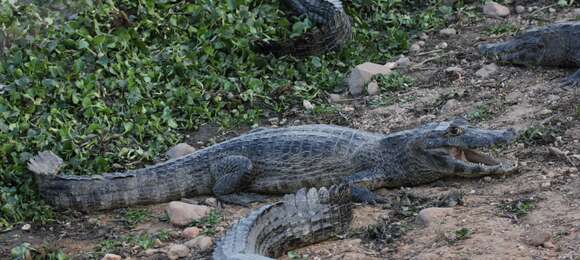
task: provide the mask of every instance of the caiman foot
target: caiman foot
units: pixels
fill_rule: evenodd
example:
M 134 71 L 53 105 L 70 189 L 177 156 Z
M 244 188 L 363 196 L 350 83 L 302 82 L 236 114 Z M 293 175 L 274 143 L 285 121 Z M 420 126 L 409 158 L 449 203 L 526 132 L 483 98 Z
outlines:
M 358 202 L 369 204 L 371 205 L 382 204 L 387 202 L 387 200 L 378 196 L 369 190 L 368 189 L 355 186 L 353 186 L 352 189 L 352 197 L 353 201 Z
M 578 70 L 578 71 L 562 80 L 561 82 L 560 80 L 560 85 L 561 87 L 565 87 L 580 88 L 580 70 Z
M 236 193 L 232 194 L 218 195 L 217 198 L 219 201 L 228 204 L 232 204 L 247 207 L 252 203 L 257 202 L 265 202 L 268 197 L 268 196 L 256 194 L 254 193 Z

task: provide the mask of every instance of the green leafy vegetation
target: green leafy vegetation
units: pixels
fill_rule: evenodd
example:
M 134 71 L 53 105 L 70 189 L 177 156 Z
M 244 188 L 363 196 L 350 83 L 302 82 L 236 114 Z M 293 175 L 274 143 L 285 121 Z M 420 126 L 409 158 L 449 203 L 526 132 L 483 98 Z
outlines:
M 131 248 L 138 247 L 144 250 L 148 249 L 153 248 L 157 240 L 163 241 L 167 241 L 170 237 L 169 231 L 165 230 L 162 230 L 156 234 L 150 234 L 146 233 L 126 235 L 115 239 L 110 239 L 104 240 L 99 243 L 95 249 L 98 254 L 101 254 L 119 252 L 123 248 Z
M 518 199 L 510 201 L 505 201 L 499 204 L 498 207 L 503 215 L 511 219 L 516 222 L 519 222 L 520 219 L 528 214 L 531 210 L 535 208 L 538 199 L 532 198 L 521 198 L 523 199 Z
M 252 52 L 253 42 L 295 37 L 311 29 L 312 24 L 304 18 L 286 18 L 277 1 L 234 0 L 230 1 L 119 0 L 101 1 L 16 1 L 0 0 L 0 72 L 0 158 L 0 230 L 25 220 L 44 222 L 52 218 L 50 209 L 39 200 L 31 174 L 25 169 L 26 161 L 39 151 L 50 149 L 66 161 L 61 173 L 82 175 L 124 170 L 143 166 L 206 121 L 216 123 L 224 128 L 253 123 L 264 115 L 281 113 L 293 107 L 300 107 L 304 99 L 320 106 L 326 93 L 341 85 L 345 74 L 351 67 L 366 61 L 382 63 L 407 50 L 411 34 L 421 31 L 444 26 L 453 8 L 439 6 L 438 1 L 356 0 L 345 2 L 346 11 L 353 17 L 354 41 L 339 51 L 300 60 L 290 57 L 275 58 Z M 385 88 L 399 88 L 398 79 Z
M 134 226 L 136 224 L 141 223 L 151 218 L 151 215 L 149 211 L 145 209 L 128 209 L 124 212 L 123 217 L 124 221 L 130 226 Z
M 382 75 L 380 74 L 373 77 L 373 81 L 374 79 L 382 90 L 393 92 L 396 91 L 404 90 L 412 86 L 414 80 L 408 76 L 404 75 L 397 71 L 395 71 L 387 75 Z
M 462 228 L 460 229 L 455 231 L 456 239 L 457 240 L 464 240 L 470 237 L 472 233 L 472 231 L 470 229 L 466 228 Z
M 216 229 L 217 224 L 219 224 L 222 218 L 222 216 L 220 212 L 216 210 L 212 210 L 207 216 L 199 220 L 192 222 L 190 226 L 194 226 L 199 228 L 203 230 L 202 234 L 210 236 L 214 235 L 217 232 Z
M 467 113 L 467 116 L 468 120 L 472 121 L 476 121 L 478 122 L 487 120 L 491 119 L 492 115 L 493 115 L 488 106 L 489 105 L 478 105 L 472 110 Z
M 308 255 L 301 255 L 293 251 L 289 251 L 287 254 L 288 259 L 293 260 L 309 260 Z
M 542 145 L 549 144 L 555 142 L 556 138 L 560 133 L 561 131 L 553 127 L 547 126 L 535 125 L 537 126 L 532 126 L 527 129 L 518 137 L 518 141 L 530 145 Z
M 512 35 L 516 34 L 520 29 L 519 27 L 512 23 L 508 22 L 509 23 L 501 23 L 490 27 L 485 30 L 485 33 L 489 35 L 495 35 L 499 36 Z
M 12 259 L 23 260 L 27 259 L 50 260 L 66 260 L 71 259 L 65 254 L 60 250 L 56 250 L 48 248 L 37 249 L 33 248 L 31 244 L 25 242 L 11 249 L 10 253 Z

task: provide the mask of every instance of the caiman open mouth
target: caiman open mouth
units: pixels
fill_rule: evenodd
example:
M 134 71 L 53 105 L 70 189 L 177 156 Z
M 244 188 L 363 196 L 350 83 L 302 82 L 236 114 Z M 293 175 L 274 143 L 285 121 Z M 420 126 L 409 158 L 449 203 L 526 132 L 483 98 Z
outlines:
M 449 155 L 456 160 L 461 161 L 467 164 L 471 164 L 483 166 L 494 166 L 499 165 L 502 163 L 496 159 L 491 156 L 475 150 L 462 148 L 458 147 L 449 147 L 448 150 Z
M 517 160 L 513 161 L 495 158 L 490 155 L 474 149 L 463 148 L 456 146 L 449 146 L 430 150 L 435 154 L 439 154 L 447 158 L 448 162 L 452 164 L 447 166 L 449 167 L 456 165 L 461 167 L 452 167 L 455 174 L 460 174 L 463 172 L 468 173 L 472 173 L 476 172 L 492 174 L 495 173 L 506 173 L 514 171 L 518 166 Z

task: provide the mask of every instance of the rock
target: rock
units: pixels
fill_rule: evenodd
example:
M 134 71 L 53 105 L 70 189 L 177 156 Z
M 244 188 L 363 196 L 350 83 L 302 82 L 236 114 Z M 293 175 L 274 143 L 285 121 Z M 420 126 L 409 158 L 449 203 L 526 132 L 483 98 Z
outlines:
M 490 63 L 492 64 L 485 65 L 480 69 L 476 72 L 476 75 L 483 79 L 487 78 L 493 74 L 498 70 L 498 66 L 494 63 Z
M 525 12 L 526 10 L 526 8 L 524 6 L 518 5 L 515 8 L 515 10 L 517 14 L 521 14 Z
M 388 62 L 384 65 L 387 69 L 391 70 L 397 67 L 397 63 L 395 62 Z
M 356 67 L 352 69 L 347 81 L 351 95 L 356 96 L 363 94 L 365 84 L 370 81 L 373 76 L 379 74 L 387 75 L 392 71 L 386 67 L 382 65 L 368 62 L 356 66 Z
M 195 148 L 186 143 L 179 143 L 168 150 L 165 154 L 169 159 L 175 159 L 194 152 Z
M 29 224 L 24 224 L 21 228 L 21 230 L 25 231 L 29 231 L 31 229 L 31 225 Z
M 445 217 L 453 214 L 455 209 L 451 208 L 437 208 L 433 207 L 435 208 L 427 208 L 420 211 L 417 218 L 417 222 L 422 225 L 427 226 L 431 225 L 432 223 Z
M 269 118 L 268 120 L 271 125 L 277 125 L 279 122 L 279 118 L 277 117 L 272 117 L 274 118 Z
M 367 93 L 372 96 L 375 95 L 379 94 L 380 90 L 378 83 L 375 81 L 371 81 L 367 86 Z
M 168 207 L 166 209 L 166 213 L 168 214 L 170 221 L 173 225 L 180 226 L 184 226 L 190 224 L 193 220 L 198 220 L 208 215 L 210 211 L 210 207 L 199 205 L 194 205 L 178 201 L 174 201 L 169 203 Z
M 421 49 L 421 45 L 417 43 L 412 44 L 409 48 L 410 51 L 412 52 L 416 52 L 420 50 Z
M 525 241 L 528 244 L 535 247 L 543 245 L 544 243 L 549 241 L 551 237 L 551 234 L 545 231 L 536 230 L 532 230 L 527 232 Z
M 210 237 L 202 235 L 186 242 L 185 245 L 190 248 L 196 248 L 202 251 L 205 251 L 211 249 L 213 245 L 213 239 Z
M 303 107 L 307 110 L 313 110 L 315 107 L 315 105 L 311 103 L 311 102 L 307 100 L 303 100 Z
M 101 259 L 104 260 L 120 260 L 123 258 L 119 255 L 113 254 L 107 254 Z
M 549 13 L 555 13 L 556 11 L 556 9 L 552 8 L 550 8 L 548 9 Z
M 347 253 L 343 253 L 340 257 L 331 259 L 348 259 L 367 260 L 378 260 L 383 258 L 379 258 L 367 255 L 363 253 L 357 252 L 345 252 Z
M 148 249 L 144 251 L 144 255 L 148 256 L 152 256 L 159 253 L 165 253 L 161 250 L 157 249 Z
M 502 5 L 492 1 L 486 3 L 483 7 L 483 13 L 488 16 L 493 17 L 505 17 L 509 15 L 510 15 L 510 11 L 508 7 Z
M 461 103 L 455 99 L 450 99 L 441 107 L 440 112 L 446 114 L 457 110 L 461 107 Z
M 426 32 L 422 32 L 418 34 L 418 37 L 422 40 L 428 40 L 429 38 L 428 34 L 424 33 Z
M 545 248 L 553 249 L 557 249 L 557 246 L 552 243 L 551 241 L 546 241 L 548 242 L 545 242 L 541 245 Z
M 410 59 L 407 57 L 400 57 L 396 62 L 397 67 L 400 67 L 404 68 L 408 67 L 411 63 Z
M 462 68 L 453 66 L 452 67 L 448 67 L 445 69 L 445 73 L 456 78 L 459 78 L 463 76 L 465 72 L 464 71 Z
M 214 208 L 218 206 L 218 202 L 216 198 L 210 197 L 208 199 L 207 197 L 204 201 L 205 204 L 211 207 L 215 207 Z
M 196 237 L 200 234 L 201 230 L 199 228 L 195 227 L 188 227 L 182 231 L 182 235 L 184 238 L 191 239 Z
M 342 96 L 338 94 L 329 94 L 329 98 L 331 102 L 336 103 L 340 102 L 342 100 Z
M 444 49 L 448 47 L 448 44 L 446 42 L 442 42 L 438 44 L 434 47 L 437 49 Z
M 576 17 L 580 17 L 580 8 L 576 8 L 575 10 L 574 8 L 574 14 Z
M 180 244 L 175 244 L 170 246 L 167 252 L 169 259 L 178 259 L 183 257 L 187 257 L 189 255 L 190 251 L 188 247 L 184 245 Z
M 449 37 L 457 34 L 457 31 L 453 28 L 446 28 L 439 31 L 440 36 L 441 35 L 447 37 Z
M 163 246 L 163 242 L 159 239 L 155 239 L 154 242 L 154 247 L 157 248 L 158 248 Z
M 542 188 L 549 188 L 551 186 L 551 182 L 547 181 L 548 182 L 543 182 L 541 185 Z
M 424 41 L 417 41 L 417 44 L 422 47 L 425 46 L 426 42 Z

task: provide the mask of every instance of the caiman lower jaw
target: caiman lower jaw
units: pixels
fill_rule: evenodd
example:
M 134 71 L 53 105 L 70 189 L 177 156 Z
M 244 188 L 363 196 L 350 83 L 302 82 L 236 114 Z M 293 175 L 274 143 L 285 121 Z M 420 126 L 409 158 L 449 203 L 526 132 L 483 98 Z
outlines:
M 449 147 L 448 152 L 450 157 L 455 160 L 459 163 L 468 167 L 469 168 L 475 168 L 480 169 L 485 172 L 487 171 L 494 172 L 507 172 L 511 171 L 515 169 L 518 164 L 514 162 L 510 162 L 506 160 L 500 160 L 493 157 L 487 154 L 478 151 L 473 149 L 469 149 L 457 147 Z

